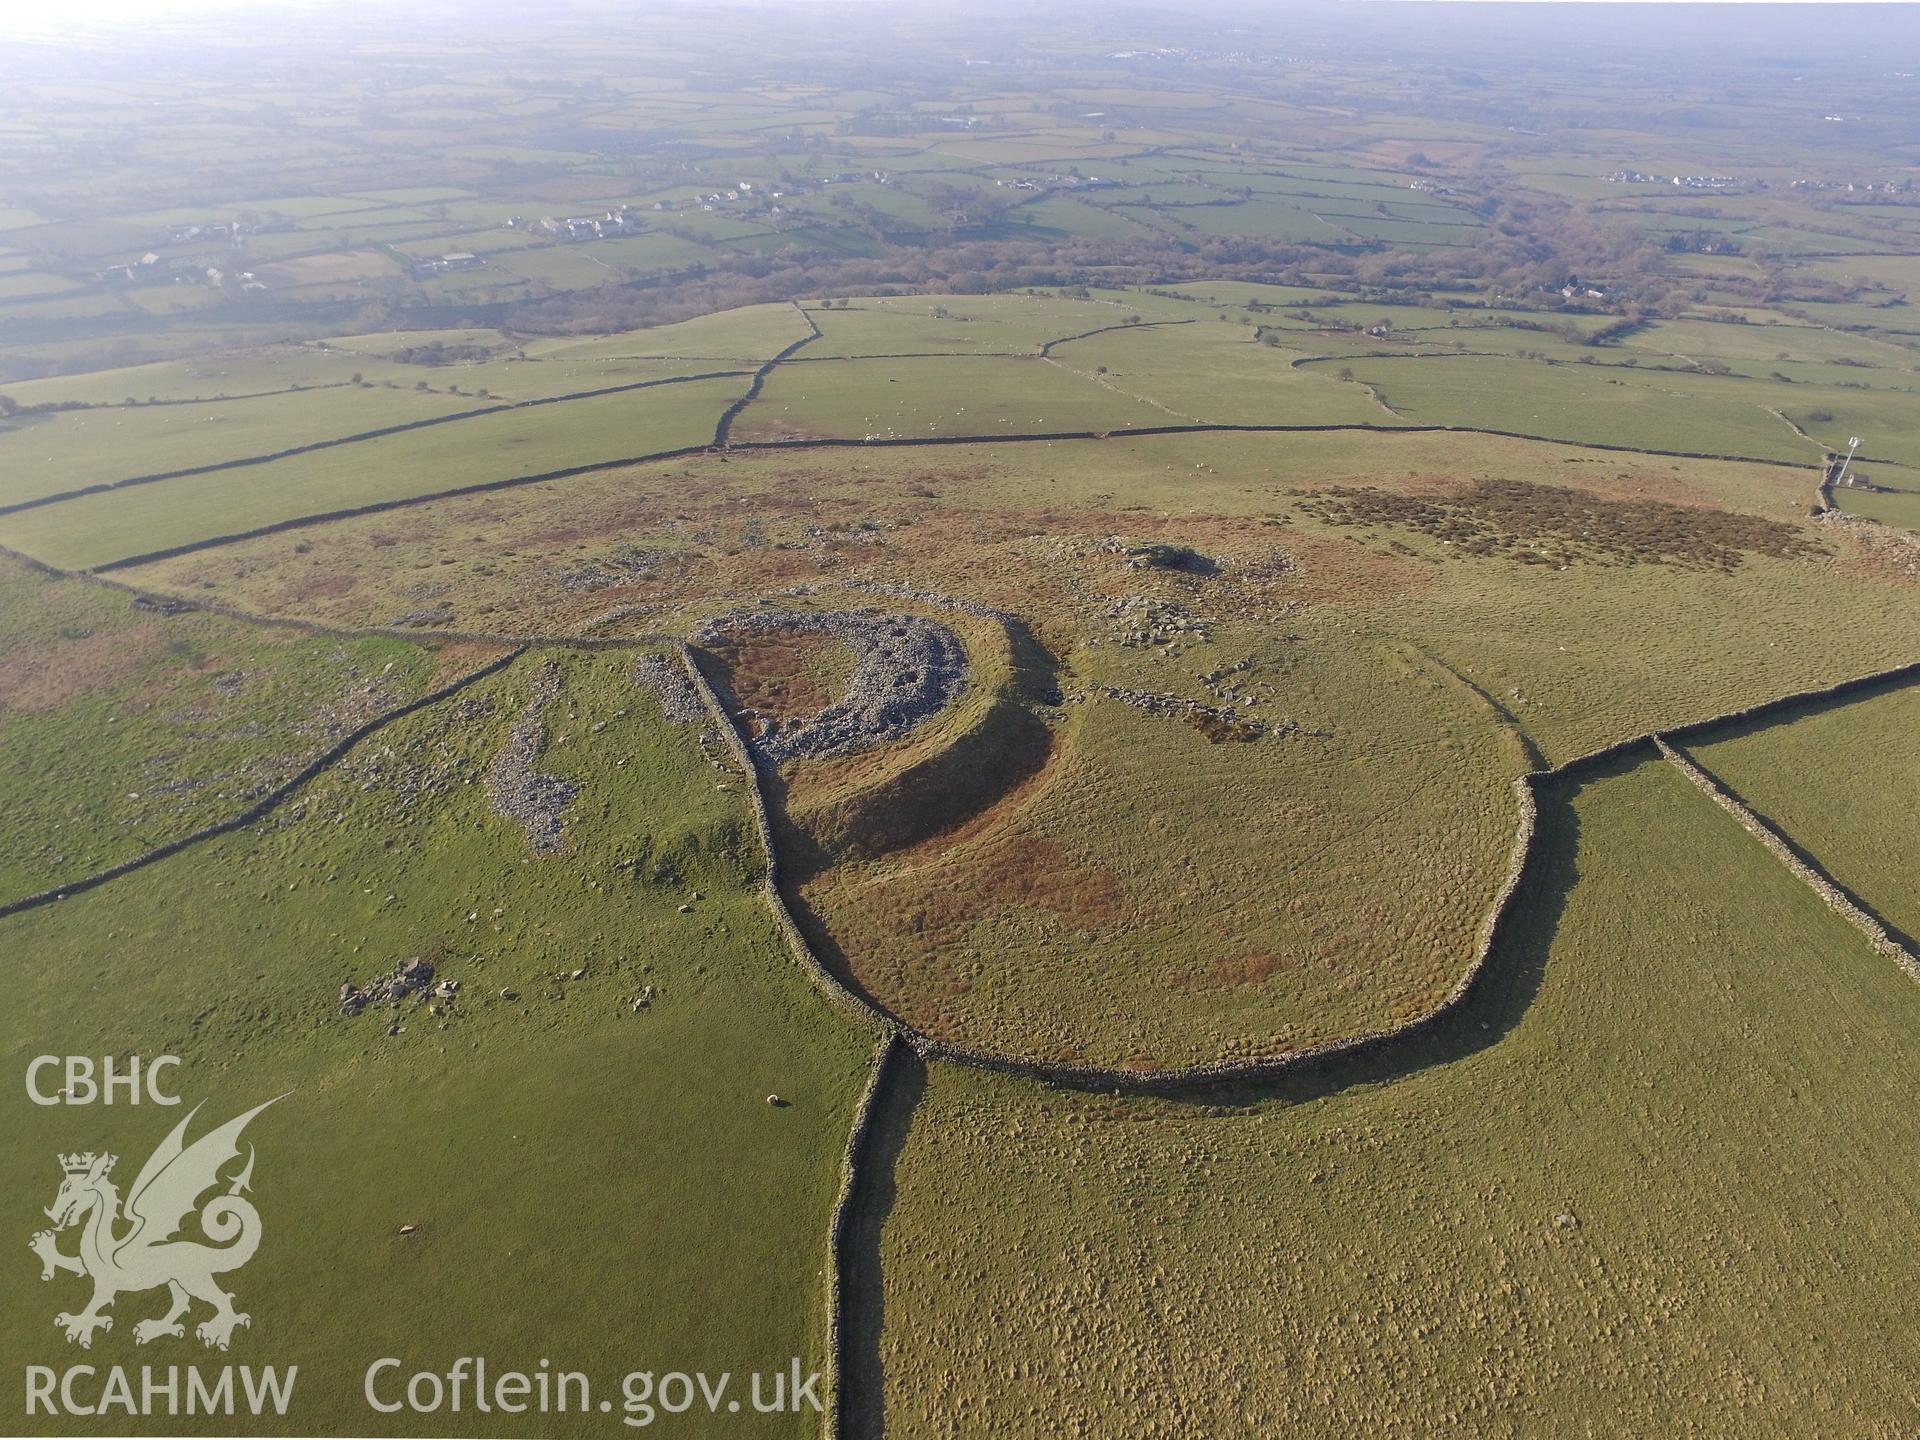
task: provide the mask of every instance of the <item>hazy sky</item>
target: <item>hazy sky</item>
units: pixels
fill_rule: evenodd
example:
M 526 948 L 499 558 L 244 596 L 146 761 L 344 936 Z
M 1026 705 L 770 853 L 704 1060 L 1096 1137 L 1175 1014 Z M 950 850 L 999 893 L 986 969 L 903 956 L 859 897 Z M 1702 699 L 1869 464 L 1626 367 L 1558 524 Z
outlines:
M 327 16 L 357 11 L 420 33 L 438 24 L 473 23 L 490 8 L 490 0 L 412 0 L 398 11 L 389 0 L 0 0 L 0 35 L 56 37 L 61 33 L 129 32 L 177 25 L 180 20 L 215 18 L 230 20 L 239 39 L 299 16 L 324 27 Z M 1491 3 L 1548 5 L 1597 4 L 1673 7 L 1735 4 L 1908 6 L 1920 19 L 1920 5 L 1911 0 L 1487 0 Z M 766 5 L 795 10 L 823 4 L 865 3 L 887 7 L 898 18 L 901 0 L 719 0 L 720 4 Z M 572 0 L 569 9 L 605 8 L 630 19 L 640 19 L 649 7 L 641 0 Z M 986 16 L 1005 8 L 1006 0 L 981 5 L 964 0 L 946 0 L 933 6 L 945 21 L 964 17 L 976 9 Z M 1204 0 L 1162 0 L 1167 11 L 1229 12 L 1246 9 L 1247 0 L 1225 0 L 1217 7 Z M 542 0 L 508 6 L 495 17 L 511 16 L 516 26 L 538 27 Z M 1262 19 L 1283 22 L 1289 8 L 1286 0 L 1258 5 Z M 1371 7 L 1387 0 L 1345 0 L 1356 6 Z M 1442 8 L 1456 0 L 1417 0 L 1423 4 Z M 1066 0 L 1069 8 L 1085 10 L 1084 0 Z M 1151 0 L 1144 8 L 1160 8 Z

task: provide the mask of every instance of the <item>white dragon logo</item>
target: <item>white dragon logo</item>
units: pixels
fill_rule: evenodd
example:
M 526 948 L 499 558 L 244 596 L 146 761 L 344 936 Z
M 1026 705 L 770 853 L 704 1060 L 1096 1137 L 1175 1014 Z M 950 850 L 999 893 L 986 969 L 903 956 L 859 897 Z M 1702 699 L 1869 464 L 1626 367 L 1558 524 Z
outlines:
M 250 1324 L 250 1316 L 233 1310 L 233 1296 L 222 1289 L 214 1277 L 245 1265 L 258 1248 L 262 1225 L 256 1207 L 241 1194 L 250 1187 L 254 1158 L 250 1145 L 246 1166 L 198 1211 L 200 1228 L 214 1245 L 176 1238 L 202 1194 L 221 1183 L 220 1169 L 239 1155 L 238 1137 L 249 1121 L 284 1095 L 257 1106 L 186 1146 L 183 1139 L 198 1106 L 176 1126 L 143 1166 L 130 1189 L 122 1216 L 120 1193 L 109 1177 L 118 1157 L 90 1152 L 59 1157 L 65 1177 L 47 1213 L 55 1228 L 35 1233 L 28 1247 L 41 1258 L 43 1281 L 62 1271 L 91 1277 L 95 1288 L 88 1306 L 78 1314 L 62 1313 L 54 1319 L 69 1341 L 90 1349 L 95 1330 L 112 1330 L 112 1317 L 102 1313 L 120 1293 L 168 1287 L 172 1303 L 164 1316 L 135 1323 L 136 1343 L 185 1335 L 181 1319 L 195 1298 L 213 1306 L 215 1313 L 197 1326 L 196 1333 L 205 1344 L 227 1350 L 234 1327 Z M 84 1222 L 76 1255 L 57 1249 L 56 1233 Z

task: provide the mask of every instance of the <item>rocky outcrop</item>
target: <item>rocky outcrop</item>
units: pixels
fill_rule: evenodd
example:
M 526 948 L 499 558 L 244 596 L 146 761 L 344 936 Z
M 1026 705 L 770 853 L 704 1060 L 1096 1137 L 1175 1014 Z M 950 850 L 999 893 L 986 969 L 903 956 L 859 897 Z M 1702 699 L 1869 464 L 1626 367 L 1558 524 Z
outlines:
M 428 993 L 442 1002 L 451 1001 L 461 988 L 459 980 L 445 979 L 434 984 L 435 968 L 423 959 L 414 957 L 395 965 L 394 969 L 362 986 L 346 983 L 342 985 L 339 998 L 341 1014 L 349 1016 L 358 1015 L 369 1006 L 383 1004 L 396 1005 L 415 995 L 425 999 Z

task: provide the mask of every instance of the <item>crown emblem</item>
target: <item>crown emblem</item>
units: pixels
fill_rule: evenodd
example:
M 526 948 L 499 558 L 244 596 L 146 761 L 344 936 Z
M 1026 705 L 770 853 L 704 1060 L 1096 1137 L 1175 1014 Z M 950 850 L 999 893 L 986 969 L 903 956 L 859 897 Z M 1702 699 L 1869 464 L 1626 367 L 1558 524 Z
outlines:
M 90 1171 L 97 1157 L 94 1152 L 61 1154 L 59 1158 L 62 1169 L 69 1175 L 82 1175 Z M 101 1172 L 103 1176 L 111 1171 L 116 1157 L 108 1156 Z

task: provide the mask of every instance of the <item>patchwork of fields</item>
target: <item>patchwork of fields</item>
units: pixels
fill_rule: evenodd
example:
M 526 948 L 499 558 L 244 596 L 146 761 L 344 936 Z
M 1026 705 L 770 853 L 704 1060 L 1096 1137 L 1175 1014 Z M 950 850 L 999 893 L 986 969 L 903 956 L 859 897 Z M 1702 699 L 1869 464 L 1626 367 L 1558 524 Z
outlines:
M 1318 35 L 1195 34 L 1149 50 L 1029 17 L 989 44 L 914 43 L 898 74 L 768 16 L 660 14 L 650 30 L 561 19 L 516 51 L 471 35 L 214 76 L 180 107 L 174 57 L 66 87 L 31 46 L 0 101 L 0 950 L 16 961 L 0 1043 L 10 1056 L 175 1054 L 212 1115 L 283 1095 L 254 1125 L 266 1240 L 238 1287 L 255 1312 L 233 1355 L 299 1361 L 312 1395 L 263 1433 L 365 1433 L 358 1376 L 385 1354 L 440 1372 L 466 1354 L 591 1372 L 600 1397 L 628 1370 L 820 1372 L 825 1411 L 750 1416 L 759 1432 L 839 1436 L 1902 1434 L 1914 1429 L 1912 1310 L 1920 771 L 1920 217 L 1895 79 L 1852 69 L 1842 125 L 1823 69 L 1756 127 L 1715 54 L 1683 94 L 1620 64 L 1550 87 L 1494 37 L 1412 68 L 1356 60 Z M 72 1146 L 150 1151 L 143 1112 L 33 1109 L 0 1140 L 28 1236 Z M 43 1286 L 24 1268 L 0 1305 L 9 1353 L 70 1358 Z M 86 1363 L 175 1362 L 128 1296 Z M 462 1434 L 604 1433 L 609 1415 L 465 1413 Z M 448 1434 L 449 1416 L 382 1415 L 396 1433 Z M 895 13 L 873 12 L 867 49 L 900 44 Z

